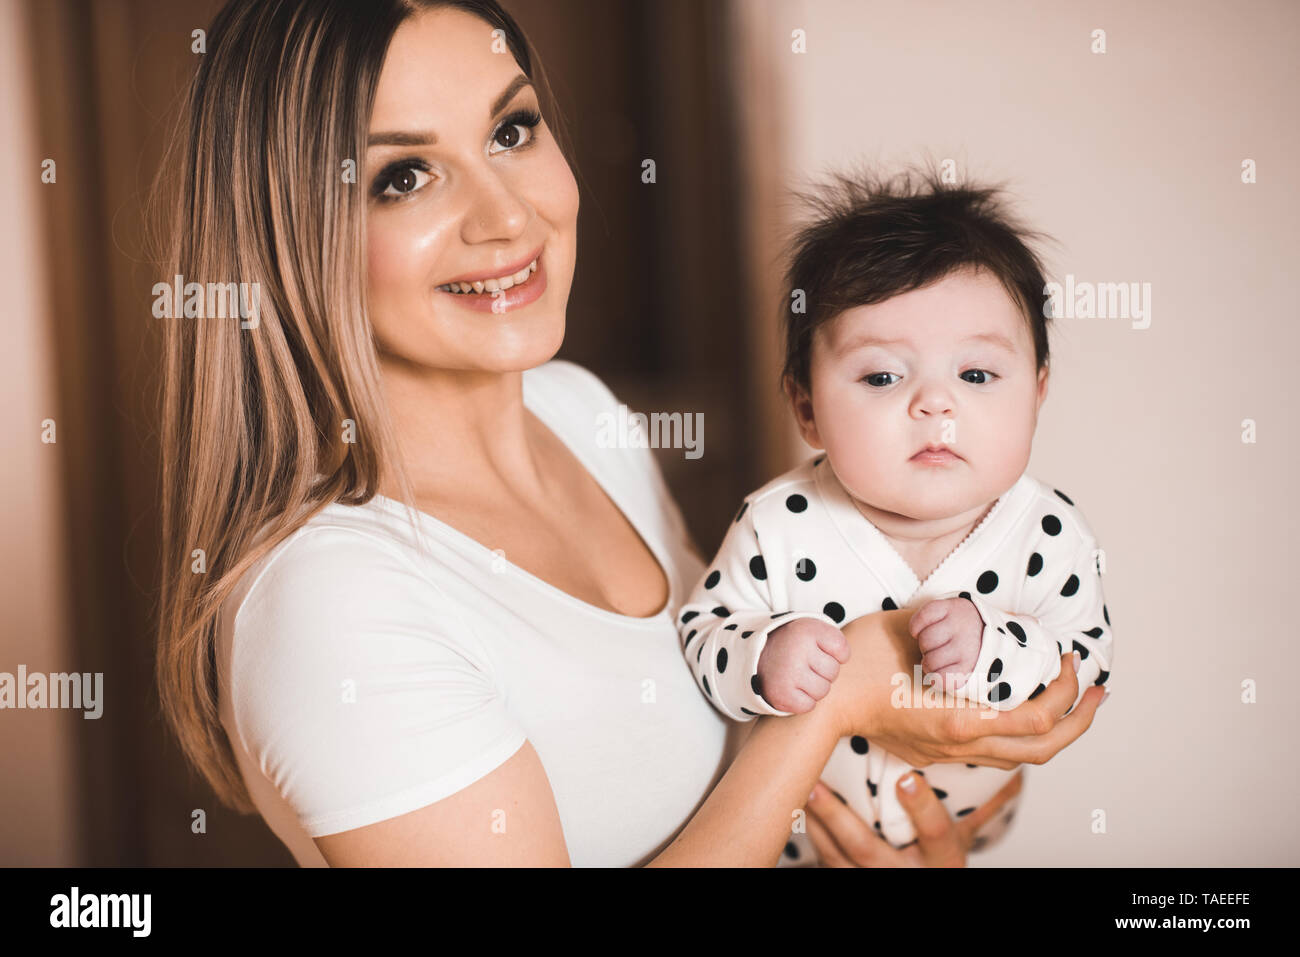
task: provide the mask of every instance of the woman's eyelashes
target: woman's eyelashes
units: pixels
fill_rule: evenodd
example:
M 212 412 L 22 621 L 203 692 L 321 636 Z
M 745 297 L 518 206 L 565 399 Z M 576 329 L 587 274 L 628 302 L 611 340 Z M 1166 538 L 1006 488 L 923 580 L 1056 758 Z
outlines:
M 390 163 L 381 170 L 372 184 L 371 196 L 385 202 L 402 201 L 425 187 L 432 177 L 430 173 L 431 167 L 425 160 L 417 157 L 407 157 Z M 521 109 L 509 115 L 495 128 L 488 144 L 488 155 L 498 155 L 503 152 L 516 151 L 526 148 L 535 141 L 535 129 L 542 121 L 541 113 L 531 109 Z
M 960 373 L 959 377 L 969 384 L 979 385 L 988 384 L 998 377 L 996 373 L 983 369 L 970 369 Z M 902 378 L 896 374 L 887 372 L 876 372 L 865 375 L 860 380 L 869 386 L 879 389 L 895 384 L 891 381 L 880 381 L 886 379 L 898 380 Z M 964 378 L 967 376 L 974 376 L 974 379 Z

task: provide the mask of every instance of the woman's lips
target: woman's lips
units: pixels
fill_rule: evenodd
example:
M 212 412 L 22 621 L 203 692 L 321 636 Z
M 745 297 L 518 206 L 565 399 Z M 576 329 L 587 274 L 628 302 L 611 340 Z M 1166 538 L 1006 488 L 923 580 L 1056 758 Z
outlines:
M 439 301 L 451 300 L 462 307 L 475 312 L 502 314 L 527 305 L 537 300 L 545 292 L 547 281 L 544 258 L 540 255 L 537 259 L 537 268 L 525 282 L 513 286 L 506 291 L 475 293 L 453 293 L 439 289 L 436 293 L 443 298 Z

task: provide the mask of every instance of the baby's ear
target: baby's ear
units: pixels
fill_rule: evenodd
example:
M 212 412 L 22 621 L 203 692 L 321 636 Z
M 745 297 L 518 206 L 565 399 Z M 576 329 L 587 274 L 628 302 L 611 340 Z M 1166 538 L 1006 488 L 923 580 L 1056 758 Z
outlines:
M 824 447 L 820 440 L 814 417 L 812 400 L 809 392 L 796 382 L 788 373 L 783 379 L 783 386 L 802 437 L 806 444 L 815 449 L 820 449 Z

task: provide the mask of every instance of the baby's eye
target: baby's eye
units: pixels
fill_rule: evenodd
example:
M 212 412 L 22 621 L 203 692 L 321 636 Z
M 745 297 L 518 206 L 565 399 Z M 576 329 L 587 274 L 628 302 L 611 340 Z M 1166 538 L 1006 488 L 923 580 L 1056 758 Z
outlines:
M 974 384 L 985 384 L 993 378 L 996 378 L 996 374 L 992 373 L 987 370 L 977 369 L 973 369 L 962 373 L 961 376 L 964 377 L 969 375 L 979 377 L 975 379 L 967 379 L 963 380 Z
M 898 378 L 894 373 L 879 372 L 866 375 L 861 380 L 871 386 L 879 388 L 885 387 L 892 384 L 892 382 L 884 381 L 877 381 L 884 377 L 889 377 Z

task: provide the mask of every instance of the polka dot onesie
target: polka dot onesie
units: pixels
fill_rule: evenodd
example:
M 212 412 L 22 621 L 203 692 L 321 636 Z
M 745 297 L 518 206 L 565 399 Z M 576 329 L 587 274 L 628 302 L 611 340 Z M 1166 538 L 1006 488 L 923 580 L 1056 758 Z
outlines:
M 1072 649 L 1080 653 L 1079 692 L 1106 681 L 1111 669 L 1112 637 L 1101 585 L 1100 548 L 1072 499 L 1025 474 L 1001 497 L 972 531 L 922 583 L 881 532 L 861 514 L 821 454 L 747 496 L 711 563 L 678 614 L 683 650 L 701 689 L 716 709 L 734 720 L 747 721 L 759 715 L 789 716 L 763 699 L 756 667 L 770 631 L 799 617 L 817 618 L 837 626 L 866 614 L 958 596 L 972 600 L 985 624 L 981 648 L 972 676 L 955 696 L 1006 711 L 1039 694 L 1060 672 L 1061 656 Z M 896 798 L 895 782 L 913 768 L 863 736 L 838 741 L 821 779 L 896 848 L 915 839 L 911 819 Z M 930 765 L 921 772 L 954 819 L 970 813 L 1004 786 L 1015 772 L 982 766 L 946 763 Z M 805 864 L 816 857 L 807 835 L 795 833 L 782 856 L 781 864 Z M 1015 810 L 1014 803 L 980 830 L 975 846 L 987 845 L 1003 834 Z

